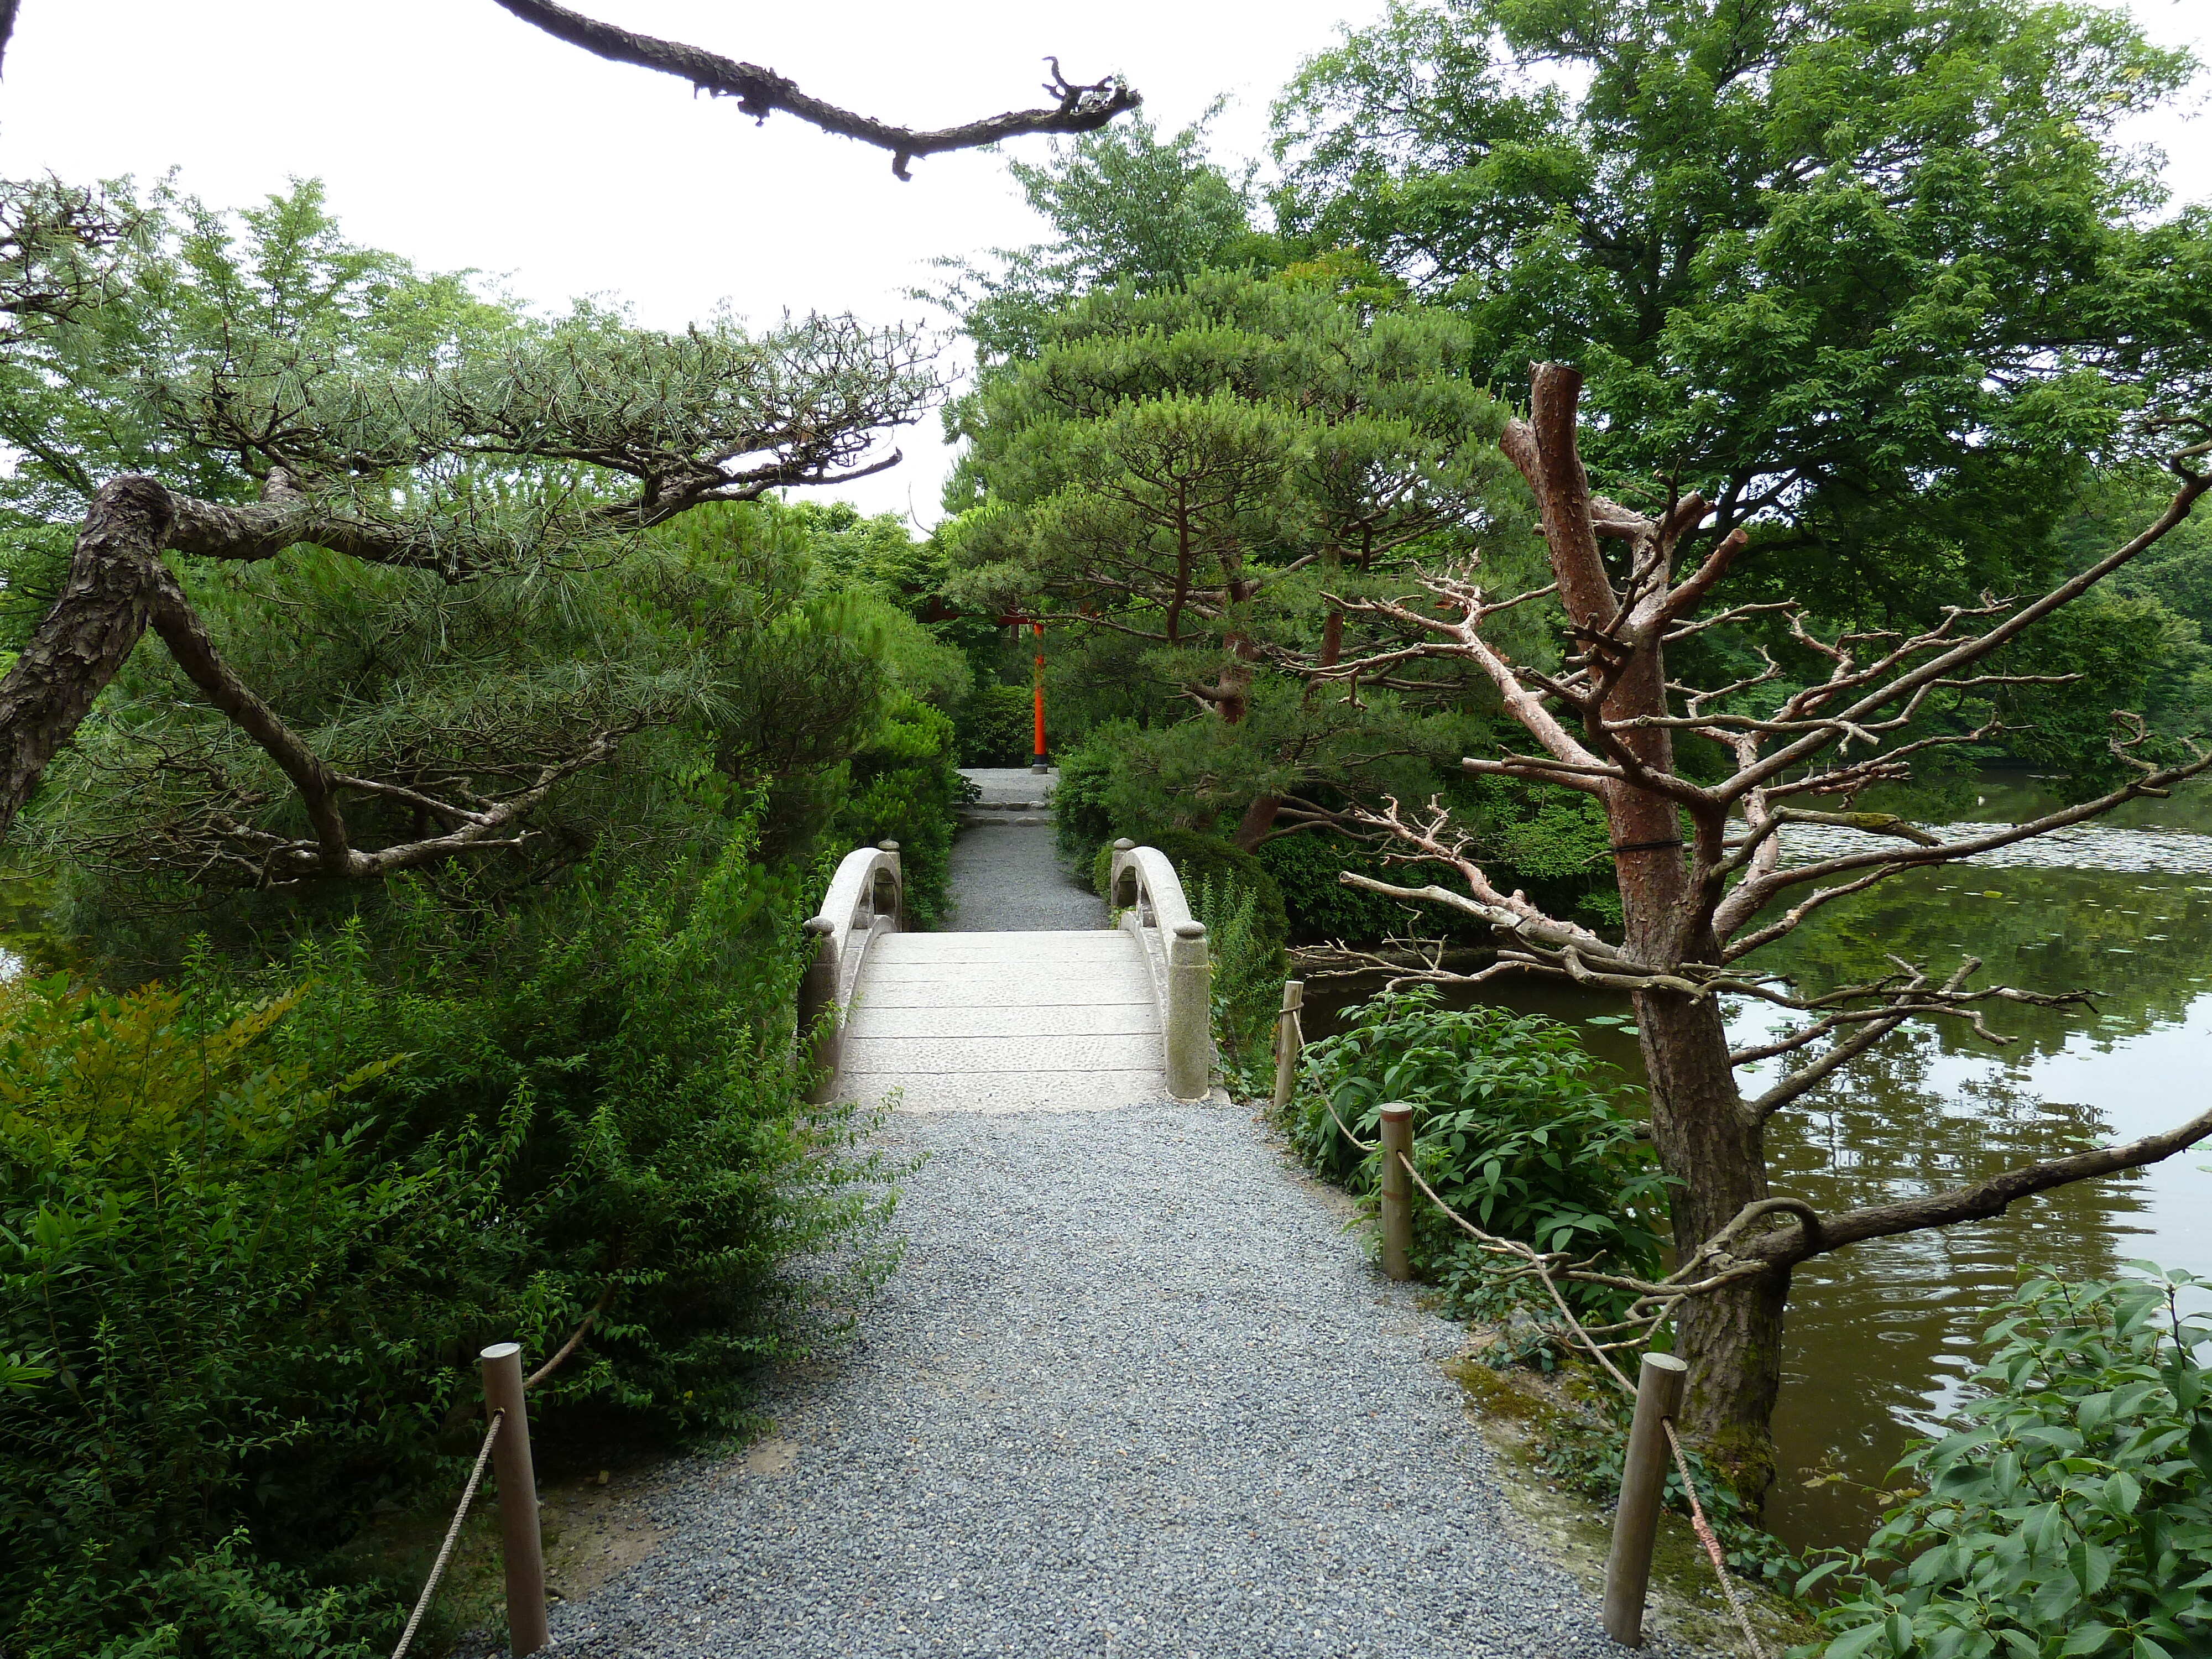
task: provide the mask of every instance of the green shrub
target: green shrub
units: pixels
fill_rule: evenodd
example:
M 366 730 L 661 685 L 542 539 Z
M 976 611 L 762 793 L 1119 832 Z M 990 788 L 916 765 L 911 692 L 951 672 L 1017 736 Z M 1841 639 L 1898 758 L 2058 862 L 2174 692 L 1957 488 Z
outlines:
M 955 763 L 955 722 L 940 710 L 896 689 L 889 693 L 873 738 L 853 760 L 847 793 L 830 824 L 830 851 L 839 857 L 858 846 L 896 839 L 900 846 L 909 926 L 927 930 L 949 908 L 949 855 L 957 829 L 957 811 L 965 783 Z
M 1255 854 L 1282 892 L 1291 936 L 1298 942 L 1375 942 L 1391 936 L 1446 937 L 1488 944 L 1492 937 L 1487 927 L 1450 909 L 1433 905 L 1411 905 L 1343 884 L 1338 875 L 1346 869 L 1401 884 L 1430 879 L 1429 872 L 1415 867 L 1387 865 L 1366 848 L 1335 833 L 1299 833 L 1263 842 Z
M 528 921 L 400 884 L 391 912 L 398 946 L 374 957 L 357 927 L 302 951 L 289 987 L 257 1001 L 257 984 L 212 978 L 113 997 L 43 981 L 0 989 L 0 1648 L 23 1659 L 82 1654 L 298 1655 L 389 1647 L 398 1599 L 374 1587 L 331 1590 L 332 1557 L 380 1498 L 404 1499 L 453 1468 L 434 1444 L 449 1408 L 468 1412 L 477 1350 L 506 1337 L 544 1357 L 607 1295 L 606 1313 L 568 1364 L 532 1397 L 548 1437 L 575 1431 L 584 1413 L 679 1432 L 742 1426 L 760 1366 L 829 1338 L 896 1258 L 883 1231 L 893 1170 L 863 1146 L 870 1120 L 805 1104 L 790 1020 L 807 882 L 749 862 L 742 843 L 704 867 L 582 873 Z
M 1076 871 L 1092 867 L 1101 849 L 1118 835 L 1108 801 L 1119 755 L 1119 738 L 1134 728 L 1118 724 L 1093 730 L 1080 744 L 1061 752 L 1057 758 L 1058 776 L 1052 801 L 1055 842 L 1060 854 Z
M 1253 888 L 1214 881 L 1211 876 L 1201 878 L 1196 893 L 1189 895 L 1195 916 L 1206 928 L 1211 976 L 1211 1018 L 1219 1064 L 1233 1093 L 1242 1097 L 1264 1094 L 1272 1087 L 1272 1042 L 1285 977 L 1285 961 L 1280 948 L 1269 948 L 1259 933 L 1259 896 Z
M 416 1353 L 416 1374 L 396 1387 L 387 1337 L 424 1328 L 436 1308 L 414 1252 L 435 1243 L 465 1243 L 441 1216 L 464 1194 L 447 1159 L 424 1158 L 410 1173 L 374 1171 L 356 1098 L 374 1072 L 330 1082 L 275 1050 L 270 1030 L 296 1012 L 301 992 L 248 1009 L 221 1009 L 204 986 L 190 996 L 155 988 L 124 998 L 69 991 L 59 979 L 0 988 L 0 1348 L 42 1375 L 0 1393 L 0 1643 L 30 1656 L 137 1652 L 137 1637 L 173 1629 L 175 1652 L 266 1655 L 364 1651 L 350 1638 L 392 1635 L 353 1598 L 318 1598 L 285 1568 L 257 1560 L 235 1530 L 250 1518 L 333 1540 L 325 1512 L 339 1482 L 363 1506 L 423 1473 L 423 1437 L 451 1382 Z
M 1016 767 L 1030 764 L 1034 757 L 1034 689 L 1030 686 L 993 683 L 975 686 L 961 706 L 957 720 L 960 764 L 971 767 Z
M 1820 1619 L 1832 1638 L 1817 1651 L 1827 1658 L 2048 1659 L 2090 1655 L 2154 1659 L 2212 1650 L 2212 1388 L 2196 1352 L 2212 1340 L 2212 1321 L 2179 1314 L 2178 1295 L 2207 1281 L 2134 1262 L 2150 1279 L 2070 1284 L 2046 1275 L 2025 1283 L 1984 1339 L 1995 1351 L 1975 1380 L 1984 1393 L 1963 1407 L 1972 1425 L 1912 1449 L 1896 1472 L 1924 1490 L 1887 1516 L 1863 1555 L 1844 1556 L 1808 1574 L 1800 1593 L 1833 1576 L 1838 1596 Z
M 1570 1249 L 1632 1273 L 1650 1274 L 1659 1267 L 1665 1179 L 1632 1121 L 1612 1103 L 1604 1068 L 1560 1023 L 1488 1006 L 1449 1010 L 1431 987 L 1382 995 L 1346 1012 L 1345 1030 L 1306 1048 L 1300 1089 L 1286 1125 L 1293 1148 L 1314 1169 L 1358 1193 L 1372 1192 L 1381 1154 L 1353 1146 L 1338 1128 L 1338 1118 L 1364 1141 L 1376 1139 L 1382 1104 L 1400 1100 L 1413 1106 L 1414 1164 L 1449 1206 L 1487 1231 L 1549 1250 Z M 1533 1305 L 1520 1282 L 1502 1280 L 1494 1259 L 1416 1195 L 1414 1270 L 1444 1286 L 1458 1312 L 1487 1317 Z M 1591 1310 L 1609 1310 L 1625 1294 L 1577 1286 L 1573 1293 Z

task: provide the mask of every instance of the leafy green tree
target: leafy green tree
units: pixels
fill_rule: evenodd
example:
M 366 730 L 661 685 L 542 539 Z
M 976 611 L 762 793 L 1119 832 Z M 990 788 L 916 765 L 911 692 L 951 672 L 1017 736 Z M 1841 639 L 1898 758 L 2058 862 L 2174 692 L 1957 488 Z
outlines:
M 963 260 L 939 261 L 954 276 L 943 290 L 922 295 L 956 312 L 988 363 L 1036 354 L 1053 311 L 1085 293 L 1125 285 L 1142 293 L 1174 285 L 1207 270 L 1273 263 L 1272 243 L 1253 228 L 1255 167 L 1235 178 L 1207 155 L 1206 130 L 1220 107 L 1218 101 L 1198 120 L 1164 140 L 1141 113 L 1118 125 L 1055 146 L 1043 164 L 1010 161 L 1007 168 L 1027 204 L 1051 225 L 1052 239 L 1024 248 L 996 250 L 994 268 Z
M 1409 679 L 1378 666 L 1357 678 L 1340 671 L 1344 620 L 1325 595 L 1388 585 L 1416 553 L 1450 558 L 1480 530 L 1498 528 L 1501 479 L 1490 446 L 1502 412 L 1463 373 L 1466 331 L 1448 314 L 1419 309 L 1367 313 L 1318 283 L 1216 271 L 1148 294 L 1129 284 L 1091 294 L 1049 315 L 1039 351 L 990 373 L 957 415 L 970 445 L 955 483 L 974 504 L 948 533 L 967 603 L 994 614 L 1050 604 L 1066 635 L 1134 671 L 1193 715 L 1163 719 L 1131 752 L 1126 774 L 1188 825 L 1234 811 L 1240 845 L 1257 845 L 1303 791 L 1360 789 L 1427 778 L 1420 759 L 1456 742 L 1468 682 L 1449 677 Z
M 728 568 L 642 551 L 658 530 L 702 507 L 873 471 L 877 434 L 920 414 L 935 386 L 911 337 L 817 317 L 756 339 L 727 321 L 665 335 L 589 308 L 550 323 L 343 240 L 309 185 L 230 223 L 164 192 L 137 209 L 143 226 L 100 302 L 39 318 L 10 344 L 3 366 L 27 460 L 9 485 L 7 580 L 21 652 L 0 687 L 0 825 L 14 815 L 150 625 L 174 667 L 140 678 L 135 699 L 80 749 L 84 767 L 140 784 L 168 830 L 145 846 L 181 875 L 258 887 L 377 877 L 471 852 L 530 846 L 529 819 L 576 777 L 609 763 L 643 732 L 746 726 L 743 661 L 793 642 L 748 615 Z M 800 742 L 830 743 L 875 697 L 870 684 Z
M 1706 545 L 1743 526 L 1752 538 L 1740 580 L 1863 624 L 1926 621 L 1943 605 L 2041 580 L 2056 568 L 2049 535 L 2153 385 L 2183 404 L 2212 367 L 2212 213 L 2196 206 L 2161 219 L 2156 155 L 2120 148 L 2116 125 L 2174 95 L 2194 71 L 2187 53 L 2154 48 L 2122 12 L 2032 0 L 1636 0 L 1597 8 L 1579 0 L 1399 1 L 1381 21 L 1309 60 L 1276 106 L 1285 234 L 1358 248 L 1469 321 L 1475 373 L 1523 396 L 1534 360 L 1574 362 L 1588 378 L 1588 463 L 1614 496 L 1651 509 L 1695 487 L 1714 505 Z

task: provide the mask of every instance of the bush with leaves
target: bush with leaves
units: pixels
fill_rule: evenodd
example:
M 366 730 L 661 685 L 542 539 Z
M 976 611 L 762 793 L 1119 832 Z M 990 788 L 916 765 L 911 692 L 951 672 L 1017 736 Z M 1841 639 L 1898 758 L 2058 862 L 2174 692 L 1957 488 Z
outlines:
M 1194 916 L 1206 928 L 1211 974 L 1211 1016 L 1218 1064 L 1234 1094 L 1241 1097 L 1266 1094 L 1272 1085 L 1273 1060 L 1271 1042 L 1285 978 L 1285 960 L 1279 944 L 1270 945 L 1264 935 L 1259 892 L 1229 879 L 1204 876 L 1189 896 Z
M 1004 768 L 1030 765 L 1034 757 L 1034 688 L 1005 684 L 978 685 L 964 703 L 958 716 L 958 744 L 961 763 L 969 767 Z
M 1361 1150 L 1345 1137 L 1338 1121 L 1364 1141 L 1375 1140 L 1383 1103 L 1403 1101 L 1413 1107 L 1414 1165 L 1451 1208 L 1488 1231 L 1547 1250 L 1570 1249 L 1643 1276 L 1659 1267 L 1666 1182 L 1634 1122 L 1614 1104 L 1606 1071 L 1563 1024 L 1486 1006 L 1451 1010 L 1430 987 L 1383 994 L 1346 1012 L 1344 1030 L 1309 1047 L 1287 1126 L 1292 1146 L 1311 1167 L 1358 1193 L 1372 1194 L 1379 1174 L 1379 1152 Z M 1416 1194 L 1413 1261 L 1418 1274 L 1444 1284 L 1458 1311 L 1486 1317 L 1527 1303 L 1517 1281 L 1502 1281 L 1495 1260 Z M 1625 1294 L 1578 1285 L 1569 1292 L 1589 1310 L 1606 1310 Z
M 896 1256 L 884 1231 L 894 1170 L 863 1145 L 871 1124 L 848 1109 L 810 1107 L 791 1040 L 799 921 L 815 891 L 806 871 L 756 864 L 742 835 L 714 859 L 648 870 L 587 869 L 531 909 L 468 906 L 404 882 L 378 941 L 356 927 L 301 951 L 288 972 L 222 979 L 204 963 L 183 988 L 110 995 L 46 981 L 0 991 L 0 1648 L 13 1655 L 308 1655 L 389 1644 L 399 1599 L 385 1589 L 331 1589 L 335 1552 L 382 1498 L 404 1500 L 451 1468 L 438 1430 L 471 1413 L 476 1352 L 504 1337 L 545 1357 L 598 1308 L 589 1340 L 532 1398 L 549 1437 L 588 1416 L 667 1431 L 721 1431 L 745 1425 L 759 1369 L 834 1336 Z
M 2025 1283 L 1984 1338 L 1994 1352 L 1975 1380 L 1984 1393 L 1966 1406 L 1966 1426 L 1913 1449 L 1896 1471 L 1923 1491 L 1887 1516 L 1863 1554 L 1841 1556 L 1808 1574 L 1800 1591 L 1833 1577 L 1837 1599 L 1820 1617 L 1832 1639 L 1802 1652 L 1830 1659 L 2050 1659 L 2105 1655 L 2155 1659 L 2212 1650 L 2212 1387 L 2199 1352 L 2212 1342 L 2212 1319 L 2181 1315 L 2178 1302 L 2208 1281 L 2137 1261 L 2142 1279 L 2067 1283 L 2046 1273 Z

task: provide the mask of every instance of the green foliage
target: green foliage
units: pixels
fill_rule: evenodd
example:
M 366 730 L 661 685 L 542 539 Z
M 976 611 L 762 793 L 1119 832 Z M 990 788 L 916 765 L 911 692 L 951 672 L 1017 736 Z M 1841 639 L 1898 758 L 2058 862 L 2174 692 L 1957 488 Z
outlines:
M 28 1655 L 368 1652 L 356 1633 L 389 1641 L 392 1609 L 353 1595 L 311 1594 L 295 1571 L 255 1561 L 234 1527 L 253 1510 L 294 1528 L 317 1524 L 334 1478 L 356 1482 L 364 1504 L 422 1468 L 421 1440 L 434 1397 L 428 1367 L 394 1398 L 392 1356 L 358 1328 L 352 1297 L 372 1299 L 394 1331 L 430 1322 L 409 1246 L 440 1231 L 439 1209 L 465 1196 L 444 1164 L 386 1171 L 366 1155 L 359 1092 L 383 1066 L 337 1078 L 276 1052 L 270 1030 L 298 1008 L 301 992 L 241 1011 L 222 1010 L 206 988 L 114 997 L 70 992 L 59 979 L 0 989 L 0 1344 L 32 1354 L 40 1375 L 0 1398 L 0 1640 Z M 174 1647 L 139 1641 L 167 1626 Z
M 949 501 L 966 509 L 942 532 L 955 566 L 951 594 L 986 615 L 1045 605 L 1060 612 L 1050 696 L 1066 690 L 1082 721 L 1133 720 L 1115 775 L 1121 819 L 1204 831 L 1224 830 L 1254 803 L 1328 792 L 1422 799 L 1471 734 L 1465 710 L 1495 700 L 1464 663 L 1433 659 L 1411 694 L 1395 684 L 1310 683 L 1297 666 L 1336 650 L 1352 657 L 1395 636 L 1363 615 L 1336 620 L 1326 593 L 1370 598 L 1400 592 L 1411 559 L 1464 560 L 1480 534 L 1498 581 L 1510 580 L 1531 556 L 1525 500 L 1493 444 L 1504 412 L 1464 371 L 1467 335 L 1448 313 L 1420 307 L 1372 313 L 1316 283 L 1214 270 L 1164 287 L 1129 283 L 1089 291 L 1046 317 L 1036 352 L 990 368 L 953 418 L 970 443 Z
M 971 767 L 1016 767 L 1029 764 L 1034 757 L 1034 688 L 998 683 L 977 687 L 962 708 L 958 719 L 960 763 Z
M 1970 1426 L 1913 1449 L 1897 1470 L 1923 1490 L 1887 1516 L 1863 1555 L 1843 1555 L 1808 1574 L 1803 1588 L 1832 1578 L 1836 1601 L 1820 1615 L 1832 1638 L 1816 1651 L 1828 1659 L 1899 1659 L 1922 1655 L 1952 1659 L 2055 1659 L 2088 1655 L 2154 1659 L 2202 1651 L 2212 1638 L 2212 1386 L 2197 1352 L 2212 1340 L 2212 1321 L 2179 1314 L 2177 1301 L 2204 1281 L 2138 1261 L 2144 1279 L 2074 1283 L 2038 1276 L 2024 1284 L 1984 1338 L 1992 1352 L 1975 1380 L 1983 1393 L 1963 1407 Z
M 1070 141 L 1054 143 L 1050 159 L 1040 164 L 1010 159 L 1008 169 L 1028 205 L 1051 223 L 1054 240 L 1020 250 L 998 250 L 996 271 L 953 259 L 939 262 L 956 275 L 945 291 L 932 296 L 956 310 L 988 362 L 1035 354 L 1054 309 L 1081 293 L 1126 283 L 1143 290 L 1171 285 L 1206 270 L 1274 262 L 1274 250 L 1251 227 L 1253 167 L 1235 179 L 1206 155 L 1206 130 L 1220 107 L 1217 101 L 1200 119 L 1166 140 L 1142 113 Z
M 1343 1030 L 1309 1046 L 1287 1128 L 1293 1148 L 1312 1168 L 1359 1193 L 1373 1190 L 1380 1152 L 1363 1152 L 1346 1139 L 1338 1121 L 1364 1140 L 1375 1140 L 1382 1104 L 1400 1100 L 1413 1106 L 1414 1162 L 1423 1176 L 1452 1208 L 1486 1231 L 1548 1250 L 1568 1249 L 1618 1264 L 1622 1272 L 1648 1276 L 1659 1267 L 1666 1182 L 1633 1121 L 1613 1103 L 1601 1068 L 1565 1025 L 1486 1006 L 1449 1010 L 1431 987 L 1385 994 L 1346 1012 Z M 1461 1311 L 1487 1316 L 1514 1303 L 1492 1258 L 1421 1199 L 1415 1206 L 1415 1271 L 1442 1283 Z M 1625 1294 L 1581 1285 L 1570 1292 L 1590 1310 L 1609 1310 Z
M 0 626 L 18 639 L 52 598 L 89 492 L 134 470 L 213 501 L 289 503 L 303 516 L 300 544 L 276 557 L 227 561 L 179 556 L 177 575 L 219 655 L 345 783 L 346 844 L 371 852 L 459 833 L 464 816 L 501 799 L 526 805 L 526 834 L 495 836 L 526 884 L 577 864 L 611 825 L 631 833 L 641 858 L 715 839 L 732 801 L 774 782 L 768 844 L 787 852 L 824 827 L 843 760 L 865 744 L 895 690 L 949 708 L 966 690 L 967 665 L 899 607 L 933 557 L 892 525 L 738 504 L 769 480 L 816 481 L 866 447 L 859 404 L 828 404 L 890 362 L 841 324 L 805 323 L 756 338 L 726 319 L 666 335 L 586 306 L 556 321 L 344 239 L 314 185 L 301 185 L 257 210 L 224 216 L 165 190 L 154 191 L 99 301 L 10 341 L 0 370 L 9 445 L 27 458 L 0 483 Z M 93 902 L 112 910 L 179 906 L 176 884 L 248 889 L 327 872 L 328 835 L 313 830 L 289 778 L 158 650 L 136 653 L 46 785 L 36 827 L 94 871 Z M 764 469 L 732 479 L 714 457 L 744 456 Z M 917 400 L 928 377 L 892 372 Z
M 807 883 L 750 862 L 743 837 L 705 865 L 587 872 L 531 913 L 459 905 L 404 883 L 385 941 L 354 927 L 303 949 L 273 997 L 203 965 L 183 988 L 113 996 L 42 981 L 0 992 L 0 1349 L 12 1366 L 0 1413 L 0 1643 L 34 1656 L 126 1651 L 166 1623 L 178 1626 L 176 1653 L 293 1654 L 388 1643 L 398 1603 L 388 1591 L 329 1589 L 330 1558 L 381 1498 L 406 1498 L 452 1466 L 436 1455 L 436 1425 L 471 1395 L 474 1353 L 503 1337 L 544 1358 L 606 1297 L 588 1342 L 534 1398 L 544 1435 L 572 1433 L 586 1413 L 672 1432 L 721 1431 L 745 1424 L 758 1367 L 835 1338 L 858 1298 L 892 1266 L 886 1165 L 849 1109 L 808 1107 L 790 1029 Z
M 1289 925 L 1280 890 L 1258 859 L 1227 842 L 1187 831 L 1170 830 L 1146 834 L 1140 840 L 1161 852 L 1174 868 L 1188 903 L 1194 904 L 1200 888 L 1209 884 L 1222 893 L 1249 894 L 1253 900 L 1251 935 L 1259 951 L 1278 956 L 1288 942 Z M 1111 903 L 1110 874 L 1111 845 L 1102 847 L 1093 860 L 1093 885 Z
M 1194 890 L 1187 890 L 1194 916 L 1206 927 L 1211 977 L 1211 1020 L 1220 1067 L 1237 1098 L 1267 1095 L 1272 1087 L 1273 1036 L 1285 978 L 1285 959 L 1279 941 L 1271 945 L 1264 937 L 1261 892 L 1255 887 L 1207 874 L 1200 876 Z
M 2024 569 L 2051 566 L 2045 535 L 2075 499 L 2090 459 L 2121 450 L 2125 416 L 2148 398 L 2190 407 L 2205 392 L 2212 219 L 2199 207 L 2162 219 L 2154 155 L 2121 143 L 2119 124 L 2175 96 L 2195 69 L 2187 53 L 2153 47 L 2124 10 L 2020 0 L 1828 0 L 1747 8 L 1716 0 L 1628 0 L 1595 12 L 1578 0 L 1467 0 L 1442 9 L 1403 3 L 1307 63 L 1276 107 L 1284 229 L 1322 246 L 1353 245 L 1469 320 L 1477 374 L 1520 389 L 1531 359 L 1560 358 L 1587 370 L 1585 455 L 1609 488 L 1638 493 L 1655 475 L 1758 513 L 1755 568 L 1832 615 L 1886 624 L 1991 590 L 2020 592 Z
M 1449 926 L 1449 919 L 1426 908 L 1409 906 L 1340 882 L 1339 873 L 1348 869 L 1383 880 L 1405 881 L 1408 874 L 1404 866 L 1386 866 L 1367 848 L 1333 832 L 1307 832 L 1271 839 L 1255 849 L 1255 857 L 1281 890 L 1292 938 L 1300 944 L 1324 941 L 1369 942 L 1414 933 L 1431 937 L 1437 926 Z
M 1073 869 L 1094 871 L 1094 886 L 1106 897 L 1104 886 L 1096 875 L 1098 854 L 1120 832 L 1116 828 L 1112 791 L 1119 756 L 1127 728 L 1117 721 L 1094 728 L 1077 744 L 1061 749 L 1055 758 L 1059 777 L 1052 797 L 1055 846 Z
M 1601 490 L 1653 511 L 1668 489 L 1723 504 L 1711 535 L 1741 526 L 1752 540 L 1731 580 L 1733 604 L 1802 600 L 1827 635 L 1934 624 L 1946 606 L 2035 592 L 2080 562 L 2074 531 L 2164 438 L 2136 418 L 2146 410 L 2200 415 L 2212 392 L 2212 210 L 2166 211 L 2157 152 L 2123 142 L 2123 124 L 2173 99 L 2197 70 L 2187 52 L 2154 47 L 2123 9 L 2030 0 L 1821 0 L 1747 7 L 1721 0 L 1628 0 L 1595 12 L 1579 0 L 1396 0 L 1381 20 L 1308 60 L 1275 107 L 1280 229 L 1292 241 L 1355 248 L 1469 325 L 1474 373 L 1522 397 L 1532 360 L 1571 362 L 1585 374 L 1581 451 Z M 2054 618 L 2006 653 L 2013 672 L 2083 675 L 2073 684 L 1934 699 L 1910 738 L 2003 720 L 2005 733 L 1962 761 L 2012 758 L 2080 775 L 2085 793 L 2112 778 L 2110 710 L 2144 708 L 2185 728 L 2203 721 L 2207 660 L 2172 605 L 2119 604 L 2118 594 Z M 1681 641 L 1668 666 L 1686 684 L 1717 686 L 1763 669 L 1753 646 L 1771 648 L 1788 680 L 1826 672 L 1774 621 L 1748 616 L 1741 626 Z

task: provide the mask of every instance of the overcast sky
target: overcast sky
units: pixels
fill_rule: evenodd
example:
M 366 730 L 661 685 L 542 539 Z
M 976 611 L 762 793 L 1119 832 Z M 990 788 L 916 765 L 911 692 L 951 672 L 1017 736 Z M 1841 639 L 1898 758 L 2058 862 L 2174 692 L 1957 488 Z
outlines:
M 502 275 L 517 294 L 552 307 L 584 293 L 627 300 L 647 324 L 680 326 L 726 300 L 756 325 L 807 309 L 851 310 L 872 321 L 924 314 L 903 292 L 931 278 L 930 260 L 1034 240 L 1042 228 L 1014 195 L 1000 158 L 972 153 L 921 160 L 902 185 L 884 155 L 778 115 L 757 129 L 727 100 L 696 100 L 675 79 L 599 60 L 527 27 L 488 0 L 385 0 L 376 7 L 286 0 L 25 0 L 0 88 L 0 175 L 52 172 L 70 180 L 179 170 L 185 186 L 215 205 L 246 204 L 299 177 L 320 177 L 349 235 L 433 268 L 475 267 Z M 938 126 L 1042 101 L 1042 55 L 1056 53 L 1072 80 L 1125 73 L 1163 130 L 1180 128 L 1223 92 L 1232 102 L 1215 129 L 1221 157 L 1263 155 L 1267 100 L 1304 57 L 1380 13 L 1382 0 L 1122 0 L 1110 6 L 950 0 L 765 5 L 752 0 L 574 0 L 594 15 L 777 69 L 813 94 L 905 125 Z M 900 436 L 908 464 L 854 486 L 856 503 L 933 522 L 948 456 L 933 422 Z M 2172 186 L 2186 199 L 2212 199 L 2212 122 L 2178 114 L 2129 133 L 2167 151 Z M 2130 0 L 2154 38 L 2212 50 L 2212 6 L 2204 0 Z

